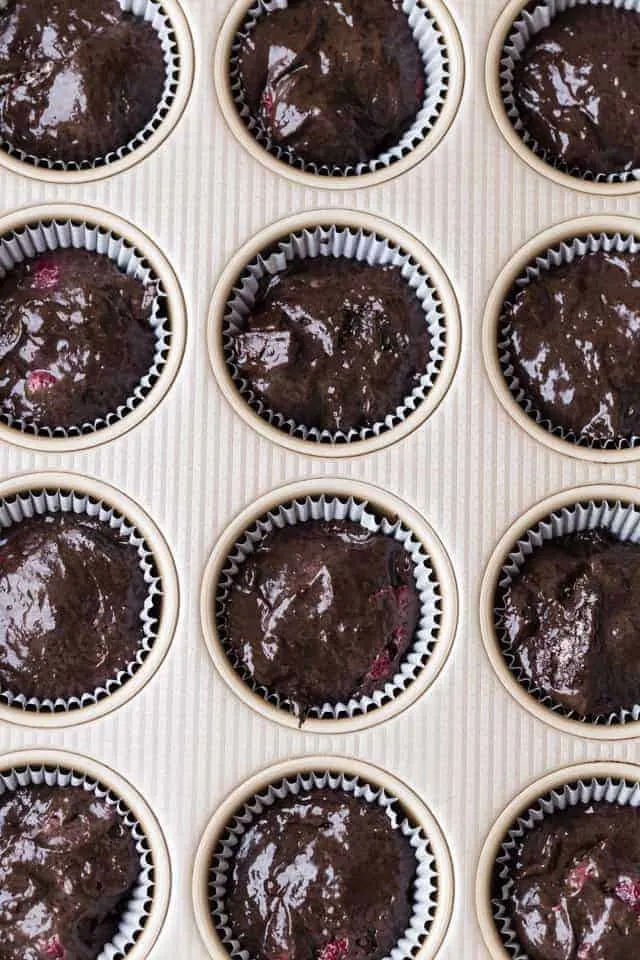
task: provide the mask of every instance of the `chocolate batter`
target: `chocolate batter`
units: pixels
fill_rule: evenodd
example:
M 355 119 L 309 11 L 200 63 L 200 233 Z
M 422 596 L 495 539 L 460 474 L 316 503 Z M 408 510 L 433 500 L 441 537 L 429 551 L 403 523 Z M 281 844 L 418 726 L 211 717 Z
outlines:
M 69 249 L 43 254 L 16 266 L 0 282 L 0 413 L 39 428 L 80 426 L 113 412 L 130 397 L 153 363 L 156 343 L 155 332 L 149 323 L 155 290 L 121 272 L 109 258 L 80 249 Z
M 0 137 L 26 154 L 63 162 L 93 161 L 124 146 L 138 134 L 152 118 L 162 97 L 166 72 L 162 47 L 157 31 L 140 17 L 124 13 L 116 0 L 8 0 L 7 9 L 0 11 Z
M 0 956 L 6 960 L 95 960 L 117 932 L 122 914 L 139 875 L 140 865 L 133 838 L 113 807 L 80 787 L 48 787 L 43 785 L 26 787 L 5 794 L 0 802 Z
M 419 598 L 413 574 L 413 562 L 403 546 L 392 537 L 367 531 L 359 524 L 347 521 L 310 521 L 270 532 L 240 568 L 227 601 L 228 644 L 254 682 L 292 701 L 304 716 L 310 707 L 366 695 L 383 686 L 394 674 L 414 638 L 419 616 Z
M 572 263 L 541 271 L 539 278 L 518 291 L 510 302 L 505 305 L 504 316 L 511 329 L 508 333 L 509 349 L 519 384 L 536 409 L 553 424 L 594 445 L 616 443 L 640 434 L 640 254 L 601 251 L 576 258 Z
M 277 145 L 289 148 L 306 162 L 338 167 L 370 161 L 397 144 L 415 119 L 424 98 L 424 69 L 420 53 L 399 0 L 290 0 L 286 8 L 263 15 L 242 42 L 239 57 L 240 74 L 247 106 Z
M 636 960 L 640 954 L 640 810 L 604 803 L 595 803 L 588 807 L 577 807 L 547 816 L 540 825 L 527 832 L 516 854 L 515 885 L 511 906 L 519 940 L 530 960 Z
M 417 385 L 428 367 L 431 338 L 420 302 L 397 268 L 370 266 L 347 259 L 319 258 L 293 262 L 284 272 L 263 278 L 252 314 L 246 319 L 244 332 L 234 337 L 234 360 L 242 376 L 268 408 L 306 426 L 333 431 L 358 430 L 382 421 L 397 409 Z
M 136 656 L 142 637 L 141 613 L 148 593 L 136 549 L 105 523 L 84 516 L 65 513 L 23 520 L 0 532 L 0 687 L 13 693 L 42 698 L 70 697 L 93 691 L 126 667 Z
M 584 716 L 614 713 L 640 702 L 640 546 L 619 540 L 605 531 L 591 531 L 548 540 L 527 559 L 518 578 L 503 590 L 499 605 L 504 607 L 505 627 L 526 675 L 557 702 Z
M 551 160 L 582 173 L 609 174 L 631 169 L 640 165 L 640 17 L 637 12 L 618 9 L 608 5 L 581 5 L 556 16 L 549 26 L 534 36 L 514 69 L 513 88 L 516 106 L 525 129 L 549 155 Z
M 280 800 L 257 817 L 242 837 L 234 856 L 226 906 L 233 935 L 250 956 L 273 960 L 380 960 L 388 955 L 409 926 L 417 861 L 408 841 L 379 806 L 359 800 L 342 790 L 314 790 Z

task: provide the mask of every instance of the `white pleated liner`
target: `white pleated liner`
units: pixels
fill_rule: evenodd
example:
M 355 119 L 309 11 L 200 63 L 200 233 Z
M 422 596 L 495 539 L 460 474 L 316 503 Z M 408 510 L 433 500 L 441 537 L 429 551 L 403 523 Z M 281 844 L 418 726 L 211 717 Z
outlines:
M 544 519 L 517 541 L 501 569 L 496 594 L 495 625 L 503 655 L 512 673 L 521 685 L 541 703 L 554 712 L 571 719 L 593 724 L 614 726 L 640 720 L 640 704 L 629 705 L 612 714 L 585 717 L 556 702 L 552 697 L 536 686 L 527 676 L 521 665 L 517 650 L 513 647 L 504 624 L 504 608 L 500 606 L 501 597 L 507 586 L 517 580 L 527 559 L 546 542 L 567 535 L 586 531 L 601 530 L 609 533 L 622 541 L 640 545 L 640 507 L 619 501 L 590 501 L 563 508 Z
M 51 514 L 66 513 L 96 519 L 118 533 L 127 542 L 136 549 L 147 590 L 147 594 L 140 615 L 140 644 L 135 658 L 103 685 L 78 697 L 47 699 L 26 696 L 18 691 L 0 690 L 0 700 L 15 708 L 31 712 L 71 712 L 95 704 L 112 694 L 121 687 L 140 669 L 156 641 L 162 598 L 162 583 L 155 567 L 152 550 L 134 526 L 106 502 L 95 500 L 76 490 L 30 490 L 0 501 L 0 542 L 8 528 L 28 518 Z
M 229 661 L 251 690 L 273 706 L 299 716 L 297 705 L 256 683 L 229 647 L 226 620 L 226 603 L 232 585 L 242 565 L 266 536 L 276 529 L 319 520 L 349 520 L 372 532 L 384 534 L 403 544 L 413 563 L 420 604 L 418 625 L 412 642 L 399 666 L 398 672 L 372 695 L 353 698 L 346 703 L 326 703 L 311 708 L 301 722 L 308 718 L 329 719 L 345 719 L 369 713 L 394 699 L 408 688 L 426 666 L 439 638 L 442 599 L 440 585 L 424 548 L 409 528 L 399 520 L 390 521 L 365 501 L 321 495 L 281 505 L 259 519 L 235 545 L 220 575 L 216 593 L 216 628 Z
M 412 823 L 406 815 L 399 800 L 381 788 L 356 776 L 318 771 L 283 780 L 270 785 L 250 800 L 235 814 L 222 835 L 213 854 L 209 873 L 208 892 L 212 917 L 219 936 L 233 960 L 250 960 L 249 955 L 234 937 L 226 910 L 226 887 L 233 865 L 233 858 L 241 837 L 256 817 L 275 802 L 315 788 L 345 791 L 366 802 L 383 807 L 394 829 L 398 829 L 407 837 L 416 857 L 416 876 L 413 895 L 413 910 L 408 928 L 389 955 L 392 960 L 408 960 L 416 954 L 428 936 L 434 919 L 439 897 L 439 885 L 437 865 L 429 840 L 421 826 Z
M 148 321 L 155 335 L 154 356 L 148 372 L 142 378 L 131 396 L 125 398 L 115 411 L 106 411 L 102 417 L 93 421 L 67 427 L 52 428 L 27 421 L 16 419 L 2 412 L 0 403 L 0 421 L 26 434 L 51 437 L 76 437 L 96 432 L 121 420 L 142 403 L 160 377 L 167 361 L 172 339 L 168 311 L 167 296 L 161 281 L 143 254 L 122 237 L 94 223 L 65 220 L 53 220 L 28 224 L 0 237 L 0 281 L 19 263 L 42 254 L 60 249 L 75 248 L 106 256 L 125 274 L 136 279 L 147 289 L 155 292 Z
M 153 854 L 151 846 L 142 826 L 135 818 L 123 800 L 98 781 L 83 774 L 78 770 L 57 766 L 44 765 L 20 767 L 0 773 L 0 798 L 6 794 L 32 785 L 86 790 L 115 809 L 121 820 L 132 834 L 140 862 L 139 876 L 128 903 L 124 909 L 116 935 L 101 951 L 96 960 L 122 960 L 130 953 L 146 924 L 151 911 L 155 888 Z
M 242 42 L 255 26 L 260 18 L 288 6 L 288 0 L 257 0 L 247 12 L 246 17 L 232 44 L 229 68 L 232 95 L 239 115 L 250 132 L 260 145 L 276 158 L 307 173 L 331 177 L 358 176 L 388 167 L 413 151 L 427 136 L 434 127 L 445 103 L 450 81 L 450 63 L 445 39 L 435 18 L 420 0 L 402 0 L 402 10 L 406 15 L 415 40 L 419 48 L 425 71 L 425 91 L 423 103 L 413 123 L 394 147 L 371 160 L 353 165 L 319 165 L 301 158 L 290 148 L 280 146 L 272 141 L 267 127 L 257 118 L 253 116 L 245 100 L 238 60 Z
M 500 888 L 500 896 L 492 899 L 494 922 L 506 949 L 514 960 L 531 960 L 520 944 L 508 907 L 509 901 L 513 895 L 515 884 L 512 878 L 512 872 L 519 847 L 526 833 L 542 822 L 549 815 L 575 807 L 604 802 L 621 806 L 640 807 L 640 783 L 608 778 L 603 780 L 582 780 L 559 787 L 542 797 L 513 824 L 501 846 L 496 862 L 496 882 Z
M 634 448 L 640 445 L 640 436 L 630 436 L 604 442 L 577 434 L 553 423 L 539 411 L 520 383 L 512 356 L 510 343 L 511 325 L 503 309 L 499 324 L 498 356 L 504 378 L 515 401 L 521 409 L 539 425 L 552 434 L 568 442 L 593 449 L 623 449 Z M 599 235 L 590 234 L 570 239 L 538 256 L 515 281 L 514 290 L 508 297 L 505 306 L 515 298 L 517 288 L 521 290 L 539 278 L 543 274 L 565 264 L 570 264 L 583 255 L 599 252 L 640 253 L 640 239 L 632 235 L 618 233 L 612 234 L 603 233 Z
M 166 78 L 161 99 L 157 106 L 153 116 L 146 125 L 133 139 L 116 150 L 102 157 L 90 158 L 82 162 L 57 160 L 28 154 L 7 141 L 0 141 L 0 148 L 12 157 L 35 167 L 68 171 L 91 169 L 106 166 L 129 155 L 149 139 L 158 130 L 174 102 L 180 79 L 180 59 L 178 47 L 172 23 L 162 5 L 154 0 L 118 0 L 120 6 L 124 12 L 140 17 L 150 24 L 159 36 L 163 50 L 166 72 Z
M 597 5 L 610 6 L 616 9 L 632 10 L 640 13 L 640 0 L 547 0 L 541 3 L 531 12 L 523 10 L 509 32 L 503 48 L 499 66 L 502 96 L 508 116 L 514 128 L 527 147 L 552 167 L 577 178 L 601 183 L 622 183 L 640 179 L 640 168 L 627 169 L 606 174 L 592 172 L 570 167 L 541 147 L 538 143 L 528 132 L 520 117 L 515 100 L 513 85 L 515 66 L 522 58 L 524 52 L 538 32 L 549 26 L 552 20 L 561 13 L 578 6 Z
M 237 389 L 252 409 L 272 426 L 303 440 L 326 444 L 355 442 L 385 433 L 402 422 L 423 403 L 441 371 L 446 349 L 446 317 L 437 291 L 428 276 L 410 254 L 380 235 L 360 229 L 333 225 L 308 228 L 279 240 L 276 248 L 270 247 L 247 265 L 230 294 L 226 305 L 223 326 L 224 356 Z M 388 413 L 384 420 L 358 430 L 334 431 L 300 424 L 269 408 L 253 391 L 250 382 L 244 379 L 237 365 L 234 337 L 243 331 L 254 306 L 260 280 L 265 276 L 284 272 L 292 261 L 313 259 L 319 257 L 343 258 L 375 266 L 396 268 L 420 302 L 431 339 L 429 362 L 418 383 L 400 406 Z

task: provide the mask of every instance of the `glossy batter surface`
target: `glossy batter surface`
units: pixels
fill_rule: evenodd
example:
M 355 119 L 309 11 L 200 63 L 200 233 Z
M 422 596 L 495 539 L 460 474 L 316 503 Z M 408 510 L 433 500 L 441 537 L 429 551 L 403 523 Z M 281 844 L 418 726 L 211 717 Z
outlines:
M 601 251 L 576 258 L 572 263 L 541 271 L 539 278 L 521 289 L 505 307 L 504 316 L 511 329 L 508 334 L 509 350 L 520 385 L 537 410 L 554 425 L 596 444 L 615 442 L 640 434 L 640 254 Z
M 0 687 L 13 693 L 42 698 L 71 697 L 92 691 L 126 667 L 136 656 L 142 637 L 141 615 L 147 592 L 136 548 L 121 539 L 119 534 L 100 521 L 65 513 L 24 520 L 0 532 Z
M 582 715 L 608 714 L 640 703 L 640 545 L 622 541 L 602 530 L 565 536 L 547 541 L 527 559 L 518 578 L 505 589 L 500 602 L 503 606 L 506 630 L 526 675 L 556 701 Z
M 552 814 L 526 834 L 518 852 L 515 873 L 515 889 L 511 906 L 520 942 L 530 960 L 636 960 L 640 953 L 640 810 L 602 803 Z
M 578 171 L 605 174 L 619 172 L 638 166 L 640 161 L 640 15 L 636 12 L 617 9 L 605 4 L 591 5 L 586 4 L 559 14 L 548 27 L 535 34 L 514 71 L 514 94 L 516 105 L 525 129 L 551 157 Z
M 79 787 L 31 786 L 5 794 L 0 803 L 0 957 L 4 960 L 95 960 L 117 932 L 121 916 L 138 877 L 140 865 L 133 837 L 112 806 Z
M 263 279 L 251 315 L 246 319 L 244 332 L 234 336 L 234 358 L 242 377 L 249 381 L 253 392 L 272 410 L 305 426 L 334 431 L 360 429 L 382 421 L 396 410 L 417 385 L 428 367 L 431 338 L 420 302 L 397 268 L 369 266 L 347 259 L 317 258 L 295 262 L 285 271 Z
M 313 705 L 348 701 L 352 696 L 361 696 L 381 687 L 395 674 L 399 663 L 414 638 L 419 612 L 419 600 L 410 556 L 399 542 L 383 534 L 371 533 L 358 524 L 346 521 L 310 521 L 271 532 L 241 566 L 227 601 L 228 644 L 254 681 L 294 702 L 303 714 Z
M 288 147 L 307 162 L 339 166 L 372 160 L 397 143 L 416 117 L 424 96 L 424 69 L 419 50 L 398 0 L 290 0 L 286 8 L 262 16 L 243 41 L 239 58 L 240 73 L 246 101 L 251 113 L 259 119 L 277 145 Z
M 233 933 L 251 957 L 271 960 L 377 960 L 388 955 L 409 925 L 417 861 L 408 840 L 396 829 L 380 806 L 362 801 L 345 792 L 317 789 L 278 801 L 254 820 L 236 848 L 226 904 Z
M 0 12 L 0 137 L 28 155 L 67 162 L 90 161 L 123 147 L 141 131 L 152 118 L 161 99 L 165 81 L 164 55 L 159 37 L 153 27 L 141 18 L 124 13 L 116 0 L 8 0 L 7 7 Z
M 149 372 L 154 360 L 156 336 L 149 322 L 155 290 L 122 273 L 108 257 L 83 250 L 69 249 L 47 253 L 25 261 L 10 271 L 0 283 L 0 412 L 24 423 L 51 428 L 77 426 L 102 418 L 113 412 L 131 396 L 143 376 Z

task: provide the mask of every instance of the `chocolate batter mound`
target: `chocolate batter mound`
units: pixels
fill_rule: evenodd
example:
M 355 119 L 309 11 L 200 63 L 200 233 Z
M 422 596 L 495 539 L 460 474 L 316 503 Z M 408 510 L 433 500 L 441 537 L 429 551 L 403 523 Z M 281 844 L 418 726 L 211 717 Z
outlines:
M 571 263 L 541 271 L 539 278 L 519 290 L 504 310 L 505 319 L 511 328 L 508 334 L 509 350 L 520 385 L 537 410 L 553 424 L 594 445 L 617 443 L 640 434 L 640 254 L 601 251 L 578 257 Z
M 388 955 L 409 926 L 417 861 L 408 841 L 379 806 L 359 800 L 344 791 L 316 789 L 280 800 L 257 817 L 242 837 L 233 857 L 226 907 L 233 935 L 250 956 L 271 960 L 380 960 Z
M 43 785 L 26 787 L 5 794 L 0 801 L 0 956 L 5 960 L 95 960 L 117 932 L 121 917 L 138 878 L 140 865 L 133 837 L 112 806 L 80 787 L 48 787 Z
M 518 578 L 504 590 L 498 605 L 503 606 L 506 630 L 526 675 L 558 703 L 585 716 L 614 713 L 640 702 L 640 545 L 619 540 L 607 532 L 602 530 L 568 535 L 547 541 L 527 559 Z
M 23 520 L 0 533 L 0 688 L 31 697 L 48 698 L 79 696 L 104 684 L 135 658 L 142 638 L 141 616 L 147 592 L 136 549 L 105 523 L 83 516 L 63 513 Z
M 31 156 L 58 161 L 79 163 L 100 158 L 123 147 L 139 133 L 152 118 L 162 97 L 166 72 L 162 47 L 157 31 L 140 17 L 124 13 L 116 0 L 8 0 L 7 8 L 0 12 L 0 137 L 12 146 Z
M 289 148 L 305 162 L 338 167 L 370 161 L 397 144 L 415 119 L 423 101 L 425 77 L 420 52 L 398 0 L 290 0 L 286 8 L 263 15 L 242 42 L 239 57 L 240 75 L 247 106 L 278 146 Z
M 640 810 L 606 803 L 595 803 L 588 807 L 578 807 L 548 815 L 538 826 L 526 833 L 514 858 L 517 865 L 514 872 L 515 888 L 511 903 L 512 913 L 520 943 L 530 960 L 636 960 L 640 954 Z
M 77 426 L 105 417 L 128 399 L 153 364 L 156 344 L 155 332 L 149 323 L 155 290 L 121 272 L 108 257 L 79 249 L 69 249 L 47 253 L 25 261 L 14 268 L 0 282 L 0 413 L 30 425 L 49 428 Z
M 397 268 L 370 266 L 347 259 L 319 258 L 293 262 L 285 271 L 262 279 L 253 311 L 246 320 L 244 332 L 234 337 L 234 360 L 242 376 L 268 408 L 304 426 L 333 431 L 359 430 L 382 421 L 398 407 L 419 383 L 428 366 L 431 338 L 420 302 Z
M 401 543 L 383 534 L 372 533 L 350 521 L 310 521 L 270 532 L 241 567 L 227 600 L 228 645 L 255 683 L 293 702 L 304 716 L 310 707 L 367 695 L 392 678 L 414 638 L 419 616 L 419 597 L 413 574 L 413 562 Z
M 640 165 L 640 17 L 638 13 L 602 5 L 582 5 L 557 15 L 548 26 L 534 36 L 514 69 L 513 89 L 516 106 L 525 129 L 549 155 L 552 160 L 582 173 L 610 174 L 631 169 Z

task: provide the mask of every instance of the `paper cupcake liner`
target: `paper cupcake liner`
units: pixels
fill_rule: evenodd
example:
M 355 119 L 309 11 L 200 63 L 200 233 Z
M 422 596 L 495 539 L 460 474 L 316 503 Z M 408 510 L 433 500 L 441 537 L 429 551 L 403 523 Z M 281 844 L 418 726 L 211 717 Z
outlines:
M 18 691 L 0 689 L 0 701 L 14 708 L 32 712 L 58 713 L 76 711 L 97 703 L 112 694 L 126 683 L 142 666 L 156 641 L 162 597 L 162 584 L 156 569 L 152 552 L 144 539 L 132 524 L 105 501 L 98 501 L 76 490 L 27 490 L 9 499 L 0 499 L 0 532 L 28 518 L 61 512 L 87 516 L 98 520 L 119 533 L 136 549 L 147 588 L 147 594 L 140 616 L 140 644 L 135 658 L 103 685 L 78 697 L 49 699 L 25 696 Z
M 306 229 L 290 234 L 279 241 L 276 248 L 267 249 L 248 264 L 228 297 L 223 322 L 223 340 L 224 356 L 237 390 L 253 410 L 271 425 L 302 440 L 330 444 L 347 443 L 363 440 L 387 432 L 402 422 L 423 403 L 435 383 L 443 364 L 447 337 L 445 313 L 437 291 L 429 277 L 408 252 L 384 237 L 366 230 L 330 225 Z M 395 410 L 389 412 L 385 419 L 363 428 L 335 431 L 300 424 L 269 408 L 252 390 L 251 383 L 244 379 L 236 361 L 234 336 L 242 332 L 254 306 L 260 280 L 265 276 L 283 272 L 292 261 L 319 257 L 345 258 L 374 266 L 392 266 L 400 270 L 402 276 L 421 303 L 431 340 L 431 346 L 428 365 L 414 389 Z
M 386 168 L 411 153 L 427 136 L 434 127 L 446 101 L 450 80 L 450 61 L 445 38 L 435 18 L 419 0 L 403 0 L 402 8 L 407 17 L 415 40 L 419 48 L 425 71 L 425 94 L 423 103 L 413 123 L 395 146 L 372 160 L 354 165 L 321 165 L 301 159 L 291 148 L 281 147 L 272 141 L 268 130 L 258 118 L 253 117 L 245 101 L 238 60 L 242 43 L 261 17 L 288 6 L 287 0 L 258 0 L 248 10 L 245 19 L 232 44 L 229 71 L 232 95 L 238 114 L 249 131 L 259 144 L 274 157 L 302 171 L 329 177 L 354 177 Z
M 590 724 L 615 726 L 640 720 L 640 703 L 607 715 L 583 716 L 558 703 L 547 693 L 535 685 L 522 668 L 518 654 L 507 633 L 504 621 L 504 608 L 500 606 L 503 593 L 507 586 L 517 580 L 526 561 L 544 542 L 570 534 L 598 529 L 607 531 L 622 541 L 640 544 L 640 507 L 620 501 L 589 501 L 560 509 L 541 521 L 518 540 L 506 559 L 499 576 L 494 613 L 496 632 L 503 656 L 511 672 L 521 685 L 542 704 L 552 711 L 567 718 Z
M 640 807 L 640 783 L 608 777 L 604 779 L 590 779 L 580 780 L 556 788 L 542 797 L 523 814 L 517 820 L 510 828 L 502 844 L 495 864 L 494 879 L 494 894 L 491 903 L 495 925 L 505 948 L 514 960 L 529 960 L 529 956 L 522 948 L 512 921 L 508 905 L 514 890 L 513 871 L 518 848 L 526 833 L 535 827 L 551 814 L 578 806 L 586 806 L 591 803 L 602 802 L 623 806 Z
M 325 703 L 311 708 L 300 719 L 301 724 L 308 718 L 329 719 L 351 718 L 371 712 L 394 699 L 406 690 L 426 666 L 439 638 L 441 615 L 441 601 L 440 586 L 422 545 L 407 526 L 399 520 L 391 521 L 372 509 L 366 500 L 324 496 L 310 497 L 279 506 L 259 519 L 236 544 L 220 574 L 216 595 L 216 625 L 223 648 L 230 663 L 251 690 L 271 705 L 298 716 L 299 710 L 296 704 L 255 682 L 229 646 L 226 618 L 226 603 L 233 583 L 242 565 L 266 536 L 274 530 L 314 520 L 348 520 L 359 524 L 369 531 L 388 535 L 401 543 L 412 559 L 420 603 L 420 614 L 412 645 L 407 651 L 395 675 L 371 695 L 353 698 L 346 703 Z
M 555 169 L 574 177 L 598 183 L 625 183 L 640 179 L 640 168 L 615 171 L 609 174 L 596 173 L 571 167 L 541 147 L 537 141 L 530 135 L 522 121 L 515 101 L 513 83 L 515 67 L 536 34 L 550 25 L 551 21 L 560 14 L 577 6 L 594 5 L 603 5 L 615 8 L 640 12 L 640 0 L 546 0 L 542 0 L 533 10 L 523 10 L 507 35 L 500 60 L 499 69 L 501 92 L 507 114 L 512 125 L 524 143 L 530 150 Z
M 143 254 L 118 234 L 103 228 L 97 223 L 55 220 L 26 224 L 22 228 L 0 237 L 0 280 L 18 264 L 45 252 L 69 248 L 82 249 L 108 257 L 124 274 L 135 278 L 148 288 L 155 291 L 149 322 L 155 334 L 155 350 L 152 364 L 131 395 L 124 399 L 115 411 L 105 411 L 104 416 L 93 421 L 67 427 L 52 428 L 12 417 L 0 411 L 0 422 L 23 433 L 53 438 L 76 437 L 94 433 L 123 419 L 143 402 L 159 379 L 166 364 L 171 344 L 171 333 L 168 314 L 167 296 L 162 283 Z
M 152 137 L 159 128 L 167 115 L 175 99 L 180 77 L 180 57 L 174 29 L 170 19 L 162 5 L 154 0 L 118 0 L 120 6 L 124 12 L 141 18 L 150 24 L 158 35 L 163 49 L 166 73 L 164 88 L 161 98 L 152 117 L 143 129 L 138 132 L 134 138 L 117 150 L 100 157 L 87 159 L 83 162 L 55 160 L 26 153 L 8 141 L 0 140 L 0 149 L 14 158 L 35 167 L 52 170 L 73 171 L 92 169 L 106 166 L 129 155 Z
M 640 445 L 640 436 L 623 437 L 617 440 L 600 441 L 576 433 L 554 423 L 536 408 L 535 404 L 521 385 L 518 378 L 510 344 L 511 325 L 503 307 L 498 326 L 498 356 L 503 376 L 514 399 L 520 408 L 540 426 L 553 435 L 567 442 L 592 449 L 612 449 L 619 450 L 635 448 Z M 640 249 L 640 240 L 633 235 L 616 233 L 595 235 L 590 233 L 586 236 L 571 238 L 539 255 L 515 281 L 512 292 L 507 299 L 505 306 L 512 301 L 516 293 L 539 278 L 542 273 L 550 271 L 564 264 L 569 264 L 578 258 L 587 254 L 598 252 L 638 253 Z
M 90 792 L 116 810 L 121 820 L 132 834 L 140 862 L 140 870 L 137 882 L 122 915 L 118 931 L 110 943 L 105 946 L 96 960 L 121 960 L 131 952 L 148 920 L 154 895 L 154 865 L 151 847 L 145 832 L 123 800 L 97 780 L 85 775 L 74 769 L 59 766 L 39 765 L 27 765 L 0 772 L 0 797 L 30 785 L 81 789 Z
M 391 960 L 408 960 L 415 955 L 426 939 L 432 926 L 438 902 L 439 886 L 436 861 L 428 838 L 422 828 L 409 820 L 398 799 L 381 788 L 355 775 L 319 771 L 302 774 L 271 784 L 245 804 L 233 818 L 222 835 L 214 851 L 208 877 L 208 893 L 211 915 L 219 937 L 232 958 L 247 960 L 248 955 L 233 936 L 226 910 L 226 887 L 233 863 L 234 853 L 241 837 L 256 817 L 277 800 L 315 788 L 345 791 L 366 802 L 383 807 L 394 829 L 399 829 L 409 842 L 415 853 L 417 869 L 413 895 L 413 910 L 409 926 L 390 954 Z

